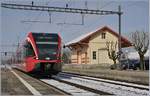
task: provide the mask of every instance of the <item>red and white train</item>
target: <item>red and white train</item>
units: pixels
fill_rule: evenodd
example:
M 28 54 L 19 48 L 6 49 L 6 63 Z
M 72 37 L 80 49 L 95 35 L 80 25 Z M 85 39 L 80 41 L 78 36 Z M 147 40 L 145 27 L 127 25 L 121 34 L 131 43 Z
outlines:
M 23 43 L 17 50 L 16 54 L 17 60 L 14 60 L 18 62 L 16 62 L 17 68 L 21 70 L 26 72 L 31 73 L 35 72 L 41 74 L 49 74 L 47 75 L 55 74 L 59 73 L 61 70 L 61 37 L 56 33 L 34 33 L 30 32 L 27 36 L 26 40 Z

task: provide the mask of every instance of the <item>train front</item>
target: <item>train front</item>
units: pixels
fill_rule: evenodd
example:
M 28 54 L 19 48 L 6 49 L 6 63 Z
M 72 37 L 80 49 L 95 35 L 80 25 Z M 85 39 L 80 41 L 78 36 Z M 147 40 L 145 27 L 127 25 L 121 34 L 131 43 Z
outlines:
M 32 71 L 35 72 L 42 74 L 56 74 L 61 71 L 61 39 L 59 35 L 55 33 L 32 33 L 32 36 L 28 36 L 33 38 L 32 42 L 31 42 L 34 48 L 33 48 L 35 52 L 35 57 L 32 63 L 33 63 L 34 67 Z M 30 63 L 32 62 L 28 63 L 28 64 L 32 64 Z

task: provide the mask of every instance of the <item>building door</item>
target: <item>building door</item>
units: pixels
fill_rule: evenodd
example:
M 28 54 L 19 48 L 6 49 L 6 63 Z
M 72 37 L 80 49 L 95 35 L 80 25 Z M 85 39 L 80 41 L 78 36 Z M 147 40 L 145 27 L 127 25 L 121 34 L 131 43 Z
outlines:
M 107 50 L 102 49 L 98 49 L 98 64 L 103 64 L 108 62 L 109 58 L 108 57 Z
M 80 61 L 82 61 L 81 57 L 82 59 L 81 55 L 81 51 L 77 51 L 77 63 L 79 64 L 83 63 Z

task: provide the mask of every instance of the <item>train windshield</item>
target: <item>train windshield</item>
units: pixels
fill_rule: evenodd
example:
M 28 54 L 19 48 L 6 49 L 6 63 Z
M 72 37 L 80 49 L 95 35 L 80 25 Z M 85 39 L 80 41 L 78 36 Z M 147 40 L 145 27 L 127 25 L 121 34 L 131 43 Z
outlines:
M 40 59 L 44 59 L 48 57 L 52 60 L 52 59 L 55 60 L 56 58 L 56 56 L 53 56 L 57 54 L 58 48 L 58 38 L 59 38 L 58 34 L 54 33 L 33 33 L 33 36 L 37 46 L 39 53 L 39 57 Z
M 39 55 L 50 54 L 57 54 L 57 50 L 58 46 L 57 42 L 37 42 L 37 46 L 39 51 Z

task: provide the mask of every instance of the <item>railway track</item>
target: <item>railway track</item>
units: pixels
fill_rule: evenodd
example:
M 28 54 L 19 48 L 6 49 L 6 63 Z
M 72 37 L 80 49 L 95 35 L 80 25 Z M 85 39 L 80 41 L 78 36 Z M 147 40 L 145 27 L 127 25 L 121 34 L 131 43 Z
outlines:
M 83 96 L 81 95 L 86 96 L 97 96 L 100 95 L 87 90 L 81 89 L 81 87 L 77 87 L 74 85 L 69 84 L 71 83 L 65 82 L 61 82 L 60 80 L 50 79 L 42 79 L 40 80 L 48 84 L 53 85 L 53 86 L 62 90 L 69 93 L 70 95 L 77 96 Z
M 17 79 L 22 83 L 23 83 L 22 87 L 24 85 L 31 93 L 32 94 L 37 96 L 48 95 L 71 95 L 67 92 L 64 92 L 64 91 L 54 87 L 48 84 L 44 83 L 40 80 L 32 77 L 29 75 L 19 70 L 13 69 L 11 67 L 7 68 L 9 67 L 6 68 L 9 69 L 11 73 L 15 75 L 13 76 L 16 76 L 16 80 Z
M 31 77 L 29 76 L 35 77 L 33 78 L 39 80 L 48 85 L 49 85 L 54 88 L 60 90 L 68 95 L 74 95 L 74 96 L 78 95 L 91 96 L 106 95 L 113 95 L 111 94 L 110 93 L 97 90 L 84 86 L 78 84 L 74 84 L 70 82 L 66 82 L 57 78 L 54 77 L 56 76 L 52 76 L 52 78 L 48 77 L 44 77 L 44 78 L 41 76 L 33 75 L 28 76 Z M 28 75 L 23 72 L 24 73 L 20 75 Z M 17 71 L 22 73 L 22 71 L 17 70 Z M 33 84 L 32 86 L 34 86 Z
M 14 72 L 15 72 L 19 75 L 32 86 L 42 95 L 76 95 L 92 96 L 103 95 L 113 95 L 128 96 L 126 95 L 133 96 L 147 96 L 148 94 L 148 86 L 136 85 L 123 82 L 108 80 L 91 77 L 74 74 L 63 72 L 59 73 L 58 75 L 54 75 L 50 78 L 51 77 L 41 78 L 37 78 L 29 76 L 29 75 L 17 70 L 14 70 Z M 49 91 L 50 90 L 52 91 Z
M 72 95 L 76 96 L 78 95 L 91 96 L 106 95 L 112 95 L 106 92 L 104 92 L 97 90 L 93 89 L 83 86 L 77 84 L 73 84 L 68 82 L 65 82 L 56 78 L 54 78 L 54 75 L 52 78 L 48 77 L 44 77 L 35 75 L 34 77 L 34 75 L 30 75 L 30 76 L 19 70 L 14 70 L 17 71 L 16 73 L 20 74 L 22 78 L 26 77 L 34 79 L 34 80 L 31 81 L 35 83 L 31 84 L 33 83 L 29 83 L 34 87 L 35 85 L 39 85 L 34 82 L 35 81 L 39 81 L 37 82 L 41 81 L 48 86 L 50 86 L 54 88 L 55 89 L 60 90 L 66 94 L 64 95 Z M 32 79 L 24 79 L 27 80 L 28 82 Z M 49 93 L 44 93 L 44 95 L 47 94 Z M 39 91 L 41 93 L 40 91 L 42 90 L 36 90 Z M 28 76 L 23 76 L 26 75 Z M 42 91 L 44 91 L 43 89 Z
M 71 75 L 69 76 L 79 77 L 85 79 L 93 80 L 98 81 L 109 83 L 119 85 L 130 87 L 136 88 L 140 89 L 149 90 L 149 86 L 138 84 L 127 82 L 118 81 L 105 79 L 98 78 L 84 75 L 74 73 L 66 72 L 62 72 L 59 74 L 64 74 L 67 76 Z
M 126 95 L 133 96 L 147 96 L 149 94 L 148 91 L 148 86 L 140 85 L 139 86 L 134 84 L 133 85 L 131 84 L 120 82 L 108 80 L 104 80 L 103 78 L 103 80 L 96 78 L 84 76 L 82 76 L 71 74 L 65 73 L 61 73 L 56 76 L 54 76 L 52 77 L 63 82 L 66 82 L 74 84 L 78 84 L 78 85 L 87 87 L 98 91 L 105 92 L 109 94 L 111 94 L 123 96 L 128 96 Z

